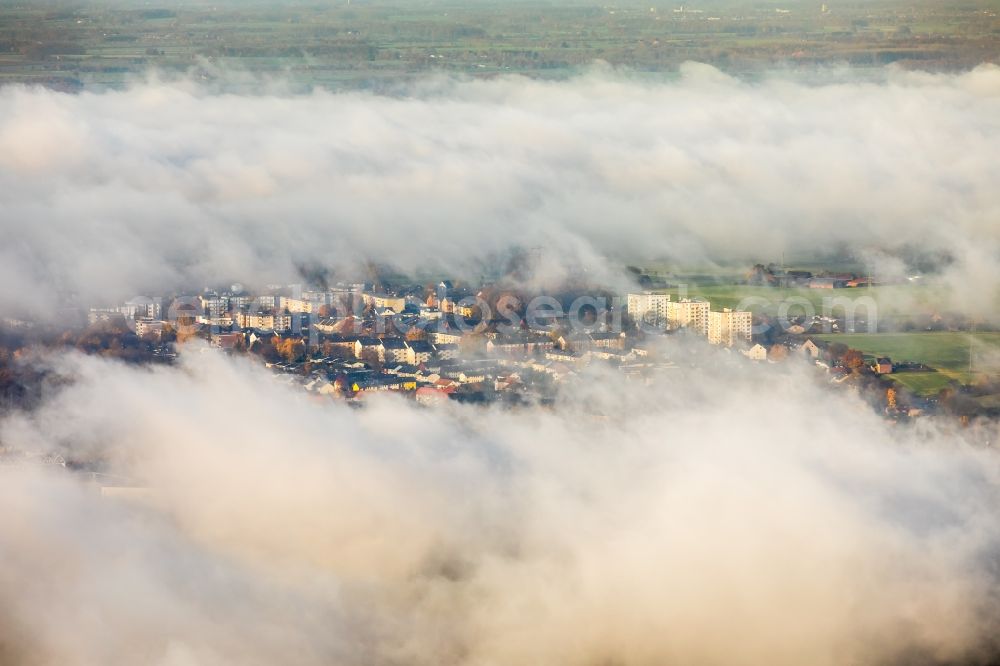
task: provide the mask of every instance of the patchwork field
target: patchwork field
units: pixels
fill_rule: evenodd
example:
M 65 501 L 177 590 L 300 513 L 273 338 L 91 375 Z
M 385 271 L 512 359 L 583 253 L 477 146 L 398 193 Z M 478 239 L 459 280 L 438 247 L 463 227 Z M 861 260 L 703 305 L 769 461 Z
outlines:
M 907 319 L 918 319 L 947 311 L 948 305 L 947 298 L 942 290 L 930 285 L 915 286 L 907 285 L 880 286 L 869 288 L 838 289 L 780 288 L 731 284 L 716 284 L 692 281 L 684 287 L 668 290 L 674 298 L 685 297 L 702 298 L 712 303 L 713 309 L 728 308 L 751 310 L 756 314 L 797 316 L 803 314 L 827 315 L 835 317 L 844 316 L 847 311 L 854 311 L 857 332 L 867 332 L 872 315 L 869 311 L 869 305 L 874 304 L 875 321 L 888 325 Z
M 966 69 L 996 59 L 995 36 L 1000 24 L 994 0 L 973 0 L 963 3 L 917 3 L 901 0 L 868 0 L 825 11 L 821 2 L 801 4 L 781 13 L 768 3 L 753 5 L 708 1 L 691 8 L 630 0 L 610 6 L 585 2 L 461 2 L 454 0 L 313 3 L 290 0 L 277 9 L 273 3 L 227 0 L 210 3 L 193 0 L 137 3 L 125 0 L 68 3 L 57 0 L 0 2 L 0 82 L 32 82 L 73 90 L 83 87 L 119 86 L 152 68 L 166 72 L 190 72 L 210 79 L 218 68 L 279 75 L 291 85 L 376 88 L 420 72 L 433 71 L 479 76 L 514 73 L 561 79 L 599 60 L 646 74 L 674 72 L 684 61 L 708 62 L 729 72 L 752 76 L 774 68 L 852 65 L 856 70 L 895 65 L 932 70 Z
M 845 344 L 870 356 L 889 356 L 894 362 L 911 361 L 935 368 L 933 372 L 899 372 L 892 375 L 893 379 L 916 393 L 925 395 L 934 394 L 953 380 L 963 383 L 968 383 L 983 376 L 996 377 L 1000 372 L 1000 333 L 994 332 L 966 333 L 958 332 L 925 332 L 919 333 L 885 334 L 834 334 L 813 336 L 819 339 Z M 970 374 L 970 356 L 972 370 Z

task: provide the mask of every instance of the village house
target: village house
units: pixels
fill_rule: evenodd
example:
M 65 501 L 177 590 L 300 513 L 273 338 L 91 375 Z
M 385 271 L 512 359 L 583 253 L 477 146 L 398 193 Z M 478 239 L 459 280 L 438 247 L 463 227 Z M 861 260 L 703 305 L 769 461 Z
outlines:
M 410 390 L 416 389 L 416 382 L 414 381 L 382 374 L 373 374 L 366 377 L 357 379 L 351 383 L 351 389 L 355 394 L 364 393 Z
M 593 345 L 593 341 L 589 335 L 579 331 L 571 331 L 561 335 L 555 340 L 559 348 L 564 351 L 587 352 Z
M 406 356 L 407 354 L 406 362 L 412 365 L 418 365 L 430 361 L 434 353 L 434 348 L 429 342 L 418 340 L 407 342 Z
M 463 337 L 462 331 L 455 329 L 450 330 L 437 330 L 429 331 L 428 334 L 429 341 L 435 344 L 444 344 L 448 345 L 452 344 L 456 345 L 460 343 Z
M 807 339 L 798 349 L 806 356 L 814 360 L 819 358 L 821 350 L 819 346 L 811 339 Z
M 339 332 L 339 326 L 340 322 L 334 318 L 325 318 L 314 322 L 311 325 L 313 330 L 319 333 L 331 334 Z
M 415 398 L 418 403 L 427 406 L 431 406 L 445 403 L 449 400 L 449 395 L 454 392 L 454 388 L 442 388 L 426 386 L 415 389 Z
M 283 331 L 287 331 L 291 329 L 292 319 L 290 315 L 286 314 L 278 314 L 271 312 L 250 312 L 244 313 L 237 313 L 237 324 L 240 328 L 247 329 L 257 329 L 266 331 L 271 330 L 279 332 Z
M 460 346 L 457 344 L 435 344 L 434 347 L 437 357 L 442 360 L 452 360 L 460 358 Z
M 365 292 L 363 296 L 365 305 L 380 310 L 390 309 L 395 313 L 400 313 L 406 308 L 406 301 L 405 297 L 383 293 L 371 292 Z
M 577 367 L 584 365 L 590 360 L 590 351 L 582 353 L 559 349 L 553 349 L 545 351 L 545 358 L 550 361 L 558 362 Z
M 211 335 L 210 341 L 213 346 L 226 350 L 234 349 L 244 342 L 245 338 L 244 334 L 240 332 L 234 333 L 220 333 Z
M 135 319 L 135 332 L 138 337 L 143 338 L 147 338 L 160 339 L 164 330 L 165 322 L 156 320 L 146 319 Z
M 308 300 L 281 296 L 279 299 L 279 309 L 292 313 L 310 313 L 314 312 L 314 303 Z M 317 304 L 316 309 L 319 309 Z
M 373 354 L 377 358 L 382 358 L 380 351 L 382 344 L 380 340 L 376 338 L 367 336 L 362 336 L 357 338 L 354 344 L 354 353 L 355 357 L 361 359 L 367 355 Z
M 872 365 L 872 370 L 878 374 L 891 374 L 893 371 L 893 365 L 891 359 L 888 357 L 880 357 L 876 359 Z
M 608 332 L 595 332 L 590 332 L 589 336 L 592 346 L 596 348 L 609 349 L 624 349 L 625 343 L 625 334 Z
M 387 337 L 381 339 L 381 345 L 379 349 L 379 356 L 381 362 L 388 363 L 408 363 L 407 344 L 402 338 L 391 338 Z
M 526 333 L 521 333 L 508 336 L 499 336 L 495 339 L 488 340 L 486 344 L 486 350 L 488 354 L 521 355 L 533 354 L 537 351 L 551 350 L 554 346 L 553 341 L 546 336 L 536 336 Z
M 615 349 L 604 349 L 596 348 L 591 350 L 590 357 L 595 360 L 610 361 L 620 363 L 634 359 L 634 354 L 630 351 L 626 351 Z

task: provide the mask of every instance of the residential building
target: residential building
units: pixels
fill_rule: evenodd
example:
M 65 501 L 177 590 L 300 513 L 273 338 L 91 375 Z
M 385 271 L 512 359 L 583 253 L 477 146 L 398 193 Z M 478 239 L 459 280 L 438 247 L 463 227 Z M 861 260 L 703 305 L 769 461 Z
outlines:
M 658 326 L 665 326 L 667 322 L 667 305 L 671 299 L 670 295 L 647 291 L 640 293 L 627 293 L 627 309 L 629 317 L 636 322 L 642 322 Z
M 293 313 L 313 313 L 315 304 L 317 311 L 319 306 L 308 300 L 281 296 L 279 300 L 279 309 Z
M 277 308 L 279 304 L 279 299 L 277 296 L 269 295 L 259 296 L 252 299 L 248 305 L 253 309 L 260 310 L 271 310 Z
M 688 328 L 701 335 L 707 336 L 710 305 L 708 301 L 697 301 L 689 299 L 683 299 L 679 301 L 667 301 L 666 306 L 666 315 L 667 325 L 671 328 Z
M 393 363 L 395 364 L 406 363 L 408 359 L 407 346 L 405 341 L 401 338 L 382 338 L 382 344 L 379 352 L 381 361 L 385 363 Z
M 434 353 L 434 347 L 428 342 L 420 340 L 416 340 L 407 342 L 407 355 L 406 362 L 412 365 L 417 365 L 430 361 Z
M 435 344 L 444 344 L 448 345 L 453 344 L 457 345 L 461 342 L 463 335 L 461 331 L 456 329 L 450 330 L 432 330 L 428 332 L 429 341 Z
M 595 348 L 590 353 L 590 357 L 596 360 L 622 362 L 634 359 L 634 353 L 631 351 L 625 351 L 617 349 L 601 348 Z
M 455 305 L 454 309 L 454 313 L 462 317 L 470 319 L 479 316 L 479 311 L 480 313 L 478 302 L 474 303 L 460 302 Z
M 892 360 L 888 357 L 878 357 L 872 367 L 873 371 L 878 374 L 891 374 L 893 370 Z
M 145 319 L 135 319 L 135 332 L 138 337 L 143 338 L 148 336 L 158 339 L 162 336 L 165 322 L 159 320 Z
M 237 313 L 236 318 L 238 326 L 245 329 L 254 329 L 280 331 L 286 331 L 291 329 L 291 316 L 286 314 L 278 314 L 270 312 L 249 312 L 247 313 Z
M 589 335 L 583 332 L 575 331 L 571 331 L 561 335 L 555 340 L 559 348 L 564 351 L 587 352 L 593 346 L 594 342 Z
M 235 312 L 243 311 L 249 307 L 253 299 L 250 295 L 242 293 L 238 294 L 229 294 L 227 297 L 230 311 Z
M 538 336 L 525 333 L 521 333 L 488 340 L 486 344 L 487 354 L 520 355 L 532 354 L 537 351 L 544 351 L 553 349 L 554 345 L 553 341 L 545 336 Z
M 719 312 L 709 312 L 708 323 L 708 340 L 710 344 L 719 345 L 731 347 L 735 345 L 749 343 L 752 335 L 752 313 L 748 311 L 734 311 L 727 308 Z
M 374 337 L 362 336 L 357 338 L 354 344 L 354 353 L 355 357 L 361 359 L 370 354 L 373 354 L 381 360 L 384 354 L 379 352 L 382 347 L 382 341 Z
M 458 359 L 460 355 L 460 346 L 457 344 L 435 344 L 434 347 L 437 358 L 444 360 L 451 360 Z
M 800 347 L 800 351 L 805 355 L 815 360 L 819 357 L 821 351 L 818 345 L 811 339 L 807 339 Z
M 449 389 L 445 389 L 434 387 L 426 386 L 416 389 L 415 393 L 416 401 L 421 404 L 429 406 L 433 405 L 446 403 L 450 393 L 454 392 L 453 388 Z
M 92 325 L 99 323 L 107 323 L 111 322 L 120 323 L 124 322 L 125 316 L 119 312 L 114 308 L 91 308 L 88 314 L 88 323 Z
M 228 297 L 224 295 L 220 295 L 213 293 L 206 293 L 199 296 L 199 302 L 205 315 L 210 318 L 217 318 L 229 311 L 230 306 Z
M 245 339 L 243 333 L 227 333 L 223 334 L 213 334 L 211 337 L 211 345 L 224 349 L 233 349 L 243 343 Z
M 608 332 L 595 332 L 588 334 L 592 342 L 592 347 L 596 348 L 611 349 L 624 349 L 625 341 L 624 334 Z
M 383 310 L 387 308 L 392 310 L 396 313 L 401 313 L 404 309 L 406 305 L 406 297 L 374 292 L 366 292 L 363 297 L 366 306 Z
M 546 360 L 559 362 L 576 367 L 582 366 L 589 362 L 590 358 L 590 352 L 588 351 L 583 353 L 558 349 L 552 349 L 545 352 L 544 356 Z

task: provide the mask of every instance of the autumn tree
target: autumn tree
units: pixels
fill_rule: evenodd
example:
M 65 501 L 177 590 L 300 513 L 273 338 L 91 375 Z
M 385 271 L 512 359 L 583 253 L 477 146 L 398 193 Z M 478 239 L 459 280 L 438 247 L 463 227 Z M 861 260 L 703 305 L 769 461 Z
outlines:
M 861 371 L 865 364 L 863 354 L 858 350 L 852 349 L 848 349 L 842 357 L 842 364 L 856 374 Z
M 302 339 L 289 337 L 276 343 L 276 348 L 281 357 L 290 363 L 299 359 L 304 353 L 305 346 Z M 275 338 L 276 342 L 279 339 Z
M 775 361 L 782 361 L 786 359 L 789 353 L 788 349 L 785 345 L 777 344 L 772 346 L 768 352 L 768 360 Z
M 427 339 L 427 335 L 426 331 L 422 328 L 415 326 L 413 326 L 406 332 L 405 339 L 409 341 L 422 341 Z
M 837 342 L 829 344 L 828 353 L 831 361 L 837 361 L 842 359 L 849 349 L 845 344 Z

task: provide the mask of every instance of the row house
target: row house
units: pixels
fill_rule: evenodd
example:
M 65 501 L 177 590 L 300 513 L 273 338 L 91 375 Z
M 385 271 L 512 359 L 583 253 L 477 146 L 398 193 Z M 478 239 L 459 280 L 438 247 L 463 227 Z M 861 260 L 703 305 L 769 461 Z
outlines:
M 287 331 L 291 329 L 292 319 L 290 315 L 282 313 L 264 312 L 241 312 L 236 315 L 238 327 L 245 329 L 255 329 L 275 331 Z

